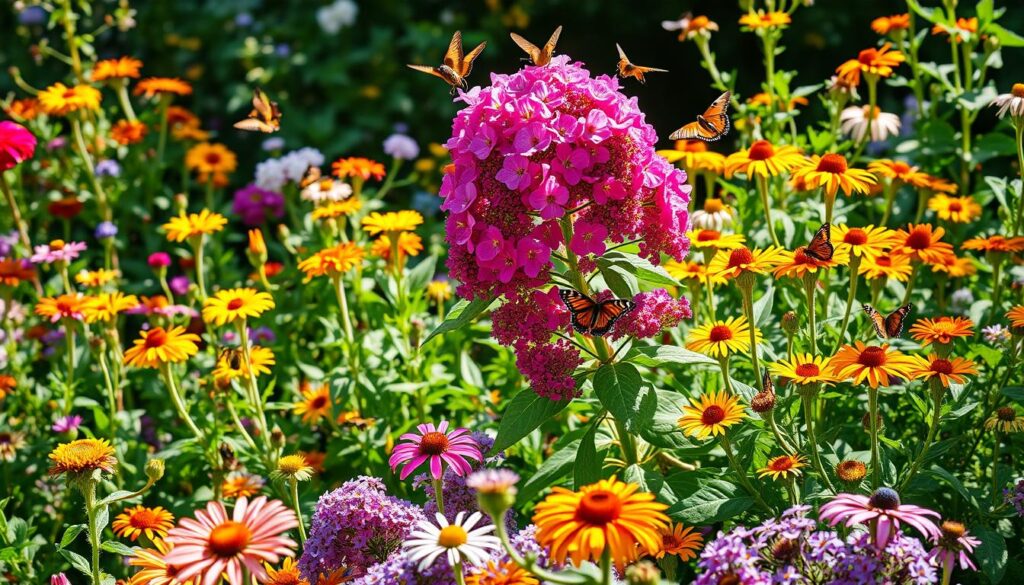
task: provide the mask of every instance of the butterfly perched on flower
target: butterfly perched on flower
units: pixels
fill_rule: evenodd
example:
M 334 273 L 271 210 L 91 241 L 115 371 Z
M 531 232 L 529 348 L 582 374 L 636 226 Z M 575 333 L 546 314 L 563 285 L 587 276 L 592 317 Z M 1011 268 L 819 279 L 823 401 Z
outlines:
M 467 89 L 469 84 L 466 80 L 472 69 L 473 63 L 486 46 L 486 42 L 482 42 L 469 53 L 464 55 L 463 49 L 461 31 L 456 31 L 453 36 L 441 65 L 436 67 L 408 64 L 409 68 L 441 78 L 451 86 L 450 94 L 454 95 L 457 88 Z
M 304 189 L 320 180 L 322 177 L 322 172 L 320 168 L 314 165 L 309 165 L 300 181 L 300 187 Z
M 247 118 L 235 123 L 234 128 L 251 131 L 258 131 L 266 133 L 272 133 L 280 130 L 280 120 L 282 115 L 277 102 L 271 101 L 265 92 L 258 88 L 253 88 L 252 109 Z
M 615 44 L 618 51 L 619 59 L 617 65 L 618 75 L 623 78 L 632 77 L 638 80 L 641 84 L 645 84 L 645 74 L 651 72 L 669 72 L 664 69 L 634 65 L 628 58 L 619 44 Z
M 883 317 L 877 310 L 868 304 L 864 304 L 863 309 L 868 315 L 877 334 L 881 339 L 896 338 L 900 337 L 902 333 L 905 319 L 911 310 L 912 305 L 908 304 L 898 308 L 887 316 Z
M 511 38 L 521 49 L 527 53 L 530 61 L 537 66 L 545 66 L 550 62 L 562 30 L 562 26 L 558 26 L 555 30 L 543 48 L 538 47 L 516 33 L 510 33 Z
M 831 225 L 827 223 L 821 226 L 804 249 L 804 254 L 817 261 L 826 262 L 832 259 L 835 250 L 831 240 Z
M 731 92 L 727 91 L 722 94 L 706 109 L 704 113 L 698 116 L 695 122 L 688 123 L 671 134 L 669 138 L 673 140 L 686 140 L 695 139 L 707 142 L 713 142 L 719 140 L 729 132 L 731 125 L 727 112 L 731 97 Z
M 572 325 L 575 330 L 585 335 L 602 336 L 608 333 L 618 319 L 633 310 L 636 306 L 633 301 L 621 299 L 611 299 L 598 302 L 584 294 L 572 289 L 559 289 L 559 295 L 570 312 Z

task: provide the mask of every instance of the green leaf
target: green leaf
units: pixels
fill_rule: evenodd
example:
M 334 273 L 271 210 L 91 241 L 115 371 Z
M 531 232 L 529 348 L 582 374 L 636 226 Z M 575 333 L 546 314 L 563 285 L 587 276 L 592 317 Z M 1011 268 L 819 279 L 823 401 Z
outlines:
M 929 470 L 929 473 L 943 480 L 956 490 L 964 499 L 968 503 L 976 509 L 979 509 L 979 504 L 976 498 L 966 488 L 961 481 L 948 471 L 941 467 L 936 465 Z
M 101 544 L 100 548 L 104 551 L 126 557 L 134 556 L 134 550 L 122 543 L 117 541 L 106 541 Z
M 712 479 L 699 483 L 698 490 L 687 497 L 681 499 L 666 512 L 674 519 L 692 525 L 713 524 L 737 516 L 752 506 L 754 501 L 752 497 L 742 494 L 741 488 L 731 482 L 718 479 Z
M 718 362 L 709 356 L 691 351 L 679 346 L 669 345 L 656 345 L 636 348 L 627 355 L 628 360 L 645 367 L 660 367 L 675 364 L 681 365 L 700 364 L 718 365 Z
M 907 0 L 907 5 L 918 15 L 932 23 L 944 22 L 944 18 L 941 12 L 934 8 L 923 7 L 917 0 Z M 938 11 L 939 16 L 935 17 Z
M 639 284 L 635 276 L 621 266 L 611 265 L 600 267 L 600 273 L 609 289 L 619 298 L 631 298 L 639 292 Z
M 1009 387 L 1006 387 L 1002 389 L 1001 393 L 1008 398 L 1017 402 L 1020 404 L 1024 405 L 1024 387 L 1018 386 L 1013 386 Z
M 1024 47 L 1024 36 L 1019 35 L 997 24 L 994 23 L 989 25 L 988 32 L 994 35 L 1000 42 L 1003 47 Z
M 763 327 L 771 317 L 775 290 L 769 283 L 768 288 L 760 298 L 753 303 L 753 313 L 755 324 L 760 327 Z
M 66 549 L 58 549 L 59 554 L 65 558 L 72 567 L 87 576 L 91 576 L 91 569 L 89 563 L 84 556 Z
M 408 278 L 406 282 L 407 290 L 414 292 L 421 292 L 425 290 L 427 285 L 433 277 L 435 272 L 437 259 L 435 256 L 429 256 L 419 263 L 408 272 Z
M 582 439 L 576 439 L 567 444 L 563 448 L 556 451 L 542 463 L 535 474 L 517 491 L 517 502 L 522 503 L 529 501 L 536 495 L 567 473 L 573 468 Z
M 682 415 L 682 407 L 688 404 L 686 397 L 676 391 L 657 390 L 657 406 L 651 425 L 640 430 L 640 435 L 648 442 L 658 447 L 670 449 L 690 448 L 694 446 L 679 429 L 678 420 Z
M 603 462 L 603 458 L 599 454 L 596 447 L 597 424 L 592 424 L 581 440 L 575 460 L 573 471 L 575 489 L 594 483 L 601 479 Z
M 639 256 L 618 251 L 610 251 L 597 260 L 598 266 L 603 269 L 610 266 L 620 267 L 637 278 L 641 282 L 656 286 L 678 286 L 678 281 L 672 278 L 663 267 L 653 265 L 650 261 Z
M 642 385 L 642 379 L 636 367 L 628 363 L 617 363 L 602 366 L 595 374 L 593 380 L 594 392 L 604 407 L 619 421 L 623 423 L 627 431 L 635 433 L 651 423 L 657 406 L 657 396 L 650 387 Z
M 999 583 L 1002 579 L 1005 572 L 1008 556 L 1005 538 L 998 532 L 985 526 L 971 526 L 971 533 L 981 540 L 981 545 L 976 548 L 974 556 L 978 561 L 981 569 L 989 579 L 991 583 Z
M 462 328 L 471 322 L 484 312 L 488 310 L 493 301 L 485 299 L 477 298 L 472 301 L 468 301 L 464 299 L 458 302 L 451 308 L 444 321 L 437 326 L 424 340 L 422 346 L 435 337 L 447 332 Z
M 81 532 L 87 528 L 85 524 L 70 525 L 65 531 L 58 545 L 57 544 L 58 550 L 67 548 L 71 544 L 72 544 Z
M 556 401 L 538 395 L 530 389 L 523 389 L 510 402 L 503 413 L 499 426 L 497 437 L 491 451 L 493 453 L 499 452 L 514 444 L 532 432 L 561 411 L 569 404 L 569 400 Z
M 124 490 L 119 490 L 110 494 L 98 502 L 98 505 L 107 505 L 113 503 L 122 499 L 126 499 L 135 492 Z
M 108 523 L 109 519 L 109 506 L 105 505 L 97 505 L 97 512 L 95 521 L 97 534 L 101 533 Z

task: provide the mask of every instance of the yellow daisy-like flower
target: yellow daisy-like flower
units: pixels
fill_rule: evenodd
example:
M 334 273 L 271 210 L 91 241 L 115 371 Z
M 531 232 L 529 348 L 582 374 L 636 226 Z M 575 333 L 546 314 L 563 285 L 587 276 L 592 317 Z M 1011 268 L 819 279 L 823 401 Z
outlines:
M 710 274 L 704 264 L 691 261 L 677 262 L 673 260 L 669 260 L 662 265 L 672 278 L 682 281 L 693 280 L 703 284 L 708 280 L 713 284 L 724 284 L 727 280 L 720 276 Z
M 139 505 L 127 508 L 114 518 L 112 526 L 115 535 L 128 538 L 133 542 L 143 535 L 152 542 L 166 537 L 169 530 L 174 527 L 174 516 L 164 508 L 159 506 L 152 508 Z
M 940 193 L 930 198 L 928 202 L 928 208 L 936 213 L 940 219 L 957 223 L 968 223 L 981 216 L 982 210 L 980 205 L 973 197 L 969 196 L 951 197 L 945 194 Z
M 788 101 L 783 100 L 780 96 L 776 96 L 776 103 L 778 111 L 791 111 L 797 108 L 809 105 L 809 101 L 807 98 L 800 96 L 790 98 Z M 768 108 L 772 103 L 770 97 L 765 91 L 754 95 L 747 100 L 747 104 L 751 106 Z
M 259 494 L 265 484 L 265 480 L 260 476 L 244 472 L 231 472 L 223 481 L 221 485 L 222 496 L 226 499 L 234 499 L 243 497 L 250 498 Z
M 840 224 L 832 227 L 832 239 L 836 252 L 843 251 L 852 256 L 867 257 L 876 257 L 880 255 L 893 244 L 895 232 L 887 228 L 870 225 L 862 228 L 858 227 L 851 227 L 845 224 Z
M 422 240 L 419 235 L 412 232 L 402 232 L 397 236 L 399 261 L 404 262 L 405 257 L 413 257 L 418 256 L 423 249 L 423 245 Z M 382 258 L 390 262 L 392 250 L 392 244 L 390 238 L 386 235 L 381 235 L 372 243 L 370 251 L 372 255 Z
M 134 340 L 134 346 L 125 352 L 124 360 L 127 365 L 146 368 L 160 368 L 163 364 L 183 362 L 198 352 L 199 336 L 191 333 L 187 333 L 184 327 L 177 326 L 166 330 L 162 327 L 157 327 L 141 332 L 139 339 Z
M 691 329 L 687 336 L 686 348 L 695 351 L 717 358 L 725 357 L 734 352 L 746 352 L 750 350 L 748 322 L 744 316 L 735 318 L 715 321 Z M 762 339 L 761 331 L 755 330 L 756 339 L 759 344 Z
M 1021 417 L 1013 407 L 1008 406 L 998 408 L 985 422 L 985 426 L 986 430 L 992 430 L 996 429 L 1005 433 L 1012 433 L 1024 430 L 1024 417 Z
M 952 245 L 941 240 L 946 231 L 942 227 L 935 228 L 929 224 L 909 224 L 907 228 L 898 230 L 895 235 L 892 253 L 906 256 L 912 260 L 918 260 L 929 264 L 940 263 L 943 259 L 953 255 Z
M 324 417 L 330 417 L 333 404 L 329 386 L 325 384 L 319 385 L 315 387 L 305 384 L 300 390 L 302 400 L 293 404 L 292 412 L 297 415 L 300 415 L 303 422 L 309 424 L 316 425 Z
M 751 250 L 745 247 L 741 247 L 731 251 L 721 250 L 713 257 L 708 267 L 708 272 L 712 275 L 727 279 L 734 278 L 745 272 L 749 272 L 757 274 L 765 274 L 785 260 L 785 250 L 779 247 L 772 246 L 763 250 L 759 249 Z
M 177 216 L 172 218 L 162 226 L 166 233 L 169 241 L 182 242 L 190 238 L 216 233 L 222 230 L 227 223 L 227 219 L 222 215 L 203 208 L 199 213 L 186 214 L 182 212 Z
M 782 260 L 772 273 L 777 277 L 785 277 L 800 278 L 809 273 L 814 274 L 819 271 L 849 264 L 850 259 L 849 250 L 836 248 L 830 260 L 818 260 L 808 255 L 805 247 L 799 247 L 794 252 L 783 251 Z
M 701 394 L 698 402 L 691 406 L 682 406 L 683 416 L 678 419 L 677 423 L 681 430 L 688 436 L 694 436 L 701 440 L 711 436 L 724 435 L 728 427 L 738 423 L 747 418 L 738 396 L 731 395 L 725 391 Z
M 237 155 L 223 144 L 202 142 L 194 146 L 187 151 L 185 159 L 185 167 L 197 173 L 197 181 L 204 184 L 213 179 L 215 185 L 222 185 L 227 183 L 227 175 L 237 170 Z
M 704 229 L 687 231 L 686 236 L 690 240 L 692 248 L 704 249 L 708 248 L 718 250 L 733 250 L 744 247 L 745 237 L 740 234 L 724 234 L 716 230 Z
M 696 557 L 703 544 L 703 536 L 692 527 L 686 527 L 681 523 L 671 523 L 657 531 L 661 537 L 660 546 L 655 550 L 647 551 L 657 559 L 661 559 L 668 555 L 676 555 L 682 563 Z
M 312 211 L 312 218 L 316 220 L 321 220 L 352 215 L 361 209 L 362 203 L 360 199 L 355 197 L 350 197 L 344 200 L 336 202 L 331 202 L 325 205 L 319 206 Z
M 907 184 L 917 188 L 929 188 L 932 182 L 932 178 L 927 174 L 920 171 L 918 167 L 910 165 L 903 161 L 888 159 L 879 159 L 868 164 L 868 171 L 879 177 L 887 178 L 895 182 L 899 182 Z
M 910 374 L 912 378 L 928 381 L 938 379 L 943 387 L 949 387 L 950 383 L 964 384 L 966 380 L 965 375 L 976 375 L 978 371 L 974 362 L 968 359 L 959 357 L 943 358 L 933 353 L 926 358 L 922 356 L 911 356 L 914 364 Z
M 212 373 L 215 378 L 222 381 L 228 381 L 249 376 L 249 369 L 241 355 L 236 356 L 232 355 L 233 351 L 241 354 L 241 350 L 233 349 L 226 351 L 222 351 L 218 358 L 214 369 Z M 250 350 L 251 367 L 253 375 L 257 377 L 263 374 L 269 374 L 271 371 L 270 367 L 276 364 L 276 359 L 273 352 L 270 348 L 257 345 L 253 345 Z
M 143 95 L 148 98 L 152 98 L 158 95 L 177 95 L 184 96 L 192 94 L 192 86 L 187 82 L 177 78 L 152 77 L 141 80 L 134 89 L 134 95 Z
M 849 195 L 853 192 L 866 194 L 877 181 L 874 175 L 866 170 L 850 168 L 845 157 L 839 154 L 830 153 L 823 156 L 814 155 L 805 161 L 803 165 L 794 171 L 794 177 L 798 177 L 804 181 L 808 189 L 822 188 L 828 196 L 835 196 L 840 189 L 845 195 Z
M 866 382 L 872 388 L 891 385 L 898 382 L 898 379 L 910 379 L 915 363 L 912 358 L 886 344 L 879 346 L 868 346 L 857 340 L 854 346 L 844 345 L 830 360 L 831 374 L 842 380 L 852 379 L 856 385 Z
M 268 563 L 264 561 L 264 567 L 266 571 L 267 575 L 264 585 L 310 585 L 309 581 L 303 578 L 296 562 L 294 558 L 286 557 L 279 568 L 275 569 Z
M 139 299 L 134 295 L 125 295 L 119 291 L 111 293 L 101 293 L 88 299 L 82 309 L 87 323 L 93 323 L 99 321 L 111 323 L 120 313 L 139 306 Z
M 876 256 L 865 256 L 858 270 L 859 275 L 864 275 L 869 279 L 884 279 L 893 278 L 901 282 L 907 282 L 912 271 L 910 258 L 906 256 L 883 253 Z
M 777 362 L 768 365 L 769 370 L 774 374 L 788 380 L 792 383 L 800 385 L 817 384 L 821 383 L 828 384 L 835 382 L 836 378 L 830 373 L 830 358 L 803 353 L 804 354 L 795 354 L 789 359 L 781 359 Z
M 955 338 L 964 337 L 970 337 L 974 335 L 973 322 L 967 318 L 958 316 L 952 317 L 944 316 L 936 319 L 924 318 L 917 320 L 909 330 L 911 337 L 919 342 L 924 346 L 934 343 L 944 345 L 952 343 Z
M 45 113 L 51 115 L 64 116 L 82 110 L 98 111 L 102 97 L 100 91 L 88 85 L 78 85 L 70 87 L 58 82 L 41 91 L 38 95 L 40 109 Z
M 465 585 L 539 585 L 539 581 L 524 569 L 520 567 L 512 561 L 507 561 L 499 563 L 492 559 L 487 561 L 486 565 L 473 568 L 470 573 L 465 576 Z
M 537 528 L 536 538 L 538 543 L 548 548 L 555 563 L 564 564 L 569 557 L 577 567 L 585 560 L 599 562 L 606 551 L 619 571 L 623 571 L 626 564 L 637 559 L 640 551 L 656 549 L 660 540 L 658 531 L 670 521 L 664 513 L 668 506 L 656 501 L 653 494 L 639 491 L 639 485 L 619 481 L 614 477 L 582 487 L 577 493 L 557 486 L 552 493 L 536 506 L 533 521 Z
M 236 288 L 232 289 L 219 291 L 205 301 L 202 314 L 204 320 L 219 326 L 258 317 L 275 306 L 273 298 L 269 293 L 250 288 Z
M 344 273 L 358 266 L 364 258 L 364 252 L 362 248 L 351 242 L 346 242 L 332 247 L 318 251 L 311 257 L 299 262 L 298 269 L 306 274 L 306 282 L 317 276 L 329 276 L 334 277 Z
M 728 179 L 737 173 L 744 174 L 749 179 L 756 177 L 769 177 L 776 176 L 789 171 L 799 166 L 804 160 L 800 151 L 796 146 L 786 145 L 777 147 L 765 140 L 757 140 L 748 149 L 739 151 L 728 156 L 725 162 L 725 174 Z
M 106 439 L 80 439 L 71 442 L 58 445 L 48 456 L 52 463 L 49 474 L 53 476 L 65 473 L 77 475 L 98 470 L 111 473 L 118 462 L 115 456 L 115 450 Z
M 660 150 L 656 153 L 671 163 L 679 163 L 689 173 L 707 172 L 717 175 L 723 175 L 725 168 L 726 158 L 723 154 L 708 150 L 707 144 L 700 140 L 677 140 L 674 149 Z
M 90 288 L 99 288 L 111 282 L 119 276 L 118 271 L 114 270 L 99 269 L 92 271 L 82 270 L 75 275 L 75 280 L 77 283 Z
M 396 212 L 389 212 L 382 214 L 379 212 L 372 212 L 366 217 L 362 219 L 362 229 L 372 236 L 382 233 L 392 233 L 412 231 L 424 222 L 423 217 L 419 212 L 412 210 L 403 210 Z
M 780 478 L 787 479 L 801 475 L 801 468 L 806 467 L 806 461 L 804 457 L 800 455 L 783 455 L 770 459 L 765 466 L 757 471 L 759 478 L 771 477 L 774 481 Z
M 46 297 L 40 298 L 34 309 L 35 314 L 47 318 L 54 323 L 62 319 L 68 319 L 80 321 L 84 319 L 84 312 L 86 305 L 90 299 L 84 296 L 80 293 L 64 294 L 54 297 Z
M 749 12 L 740 17 L 739 24 L 749 30 L 755 30 L 771 28 L 786 28 L 791 22 L 791 18 L 788 13 L 779 11 L 769 11 L 760 10 Z
M 426 286 L 426 297 L 437 303 L 442 303 L 452 298 L 453 294 L 453 290 L 449 281 L 445 280 L 433 280 Z
M 140 60 L 131 57 L 123 56 L 116 59 L 108 59 L 97 62 L 94 66 L 92 72 L 92 77 L 93 81 L 100 81 L 112 79 L 136 78 L 140 77 L 140 70 L 143 64 Z
M 305 481 L 312 477 L 314 470 L 307 462 L 305 457 L 301 454 L 294 454 L 281 457 L 278 461 L 277 469 L 270 475 L 277 479 L 294 479 L 297 481 Z
M 1019 305 L 1012 308 L 1006 313 L 1006 317 L 1010 320 L 1012 327 L 1020 328 L 1024 327 L 1024 305 Z
M 885 43 L 881 48 L 870 48 L 860 51 L 857 58 L 848 60 L 836 68 L 836 72 L 840 78 L 853 85 L 858 85 L 862 74 L 885 78 L 890 77 L 895 67 L 907 59 L 901 52 L 891 50 L 891 43 Z
M 951 278 L 960 278 L 973 275 L 977 273 L 977 267 L 974 260 L 968 257 L 958 257 L 954 255 L 949 255 L 940 257 L 934 262 L 930 264 L 933 272 L 941 272 L 946 274 Z

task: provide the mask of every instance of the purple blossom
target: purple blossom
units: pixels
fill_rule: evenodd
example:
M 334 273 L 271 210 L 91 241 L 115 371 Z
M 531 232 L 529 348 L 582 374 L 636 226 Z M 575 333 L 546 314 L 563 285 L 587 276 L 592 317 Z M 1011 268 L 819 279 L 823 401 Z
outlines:
M 279 192 L 268 190 L 251 184 L 235 192 L 232 209 L 235 214 L 239 216 L 247 226 L 259 226 L 273 219 L 280 219 L 284 214 L 284 197 Z
M 266 326 L 261 326 L 253 328 L 249 328 L 249 335 L 253 343 L 266 346 L 272 344 L 276 341 L 276 336 L 272 329 Z
M 96 163 L 95 168 L 95 174 L 100 177 L 118 177 L 121 172 L 121 168 L 117 161 L 112 159 L 105 159 Z
M 6 234 L 0 234 L 0 258 L 6 258 L 11 255 L 15 247 L 19 241 L 19 233 L 15 230 L 13 230 Z
M 1024 478 L 1021 478 L 1016 481 L 1012 487 L 1004 489 L 1004 500 L 1009 504 L 1013 506 L 1018 516 L 1024 517 Z
M 414 139 L 404 134 L 396 133 L 388 137 L 383 144 L 383 149 L 385 153 L 396 159 L 403 160 L 410 160 L 418 157 L 420 150 L 419 146 Z
M 168 283 L 168 285 L 172 293 L 178 296 L 183 296 L 187 294 L 190 286 L 190 281 L 188 277 L 183 275 L 179 275 L 171 278 Z
M 118 229 L 116 225 L 109 221 L 104 221 L 97 225 L 94 231 L 94 237 L 100 240 L 114 238 L 118 233 Z
M 69 415 L 58 418 L 51 427 L 51 430 L 56 433 L 66 433 L 76 431 L 81 424 L 83 419 L 78 415 Z

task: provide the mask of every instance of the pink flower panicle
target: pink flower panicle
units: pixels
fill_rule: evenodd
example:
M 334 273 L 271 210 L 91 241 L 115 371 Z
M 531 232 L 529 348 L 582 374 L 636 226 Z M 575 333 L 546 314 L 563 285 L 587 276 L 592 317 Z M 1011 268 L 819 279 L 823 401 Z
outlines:
M 691 317 L 692 313 L 688 300 L 684 297 L 675 300 L 665 289 L 659 289 L 649 292 L 642 292 L 635 296 L 633 300 L 636 304 L 636 308 L 617 322 L 611 336 L 616 339 L 625 336 L 637 338 L 650 338 L 656 336 L 664 330 L 675 327 L 683 320 Z

